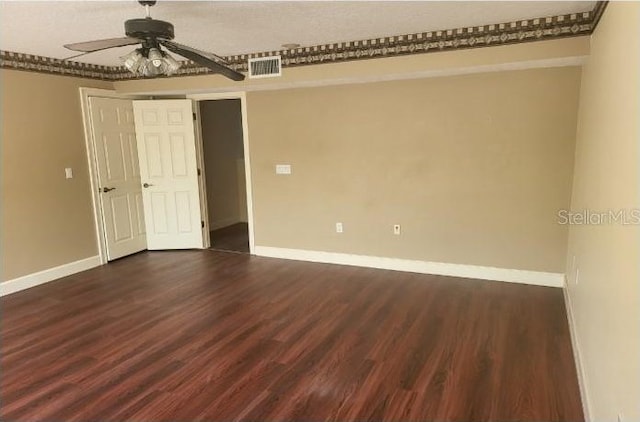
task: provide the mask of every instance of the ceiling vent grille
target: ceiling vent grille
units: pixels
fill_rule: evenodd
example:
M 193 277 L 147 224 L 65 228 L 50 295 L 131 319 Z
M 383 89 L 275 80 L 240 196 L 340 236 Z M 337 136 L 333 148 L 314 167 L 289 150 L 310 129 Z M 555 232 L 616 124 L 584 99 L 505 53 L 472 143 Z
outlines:
M 267 57 L 250 58 L 248 61 L 249 78 L 259 78 L 276 77 L 281 76 L 281 56 L 271 56 Z

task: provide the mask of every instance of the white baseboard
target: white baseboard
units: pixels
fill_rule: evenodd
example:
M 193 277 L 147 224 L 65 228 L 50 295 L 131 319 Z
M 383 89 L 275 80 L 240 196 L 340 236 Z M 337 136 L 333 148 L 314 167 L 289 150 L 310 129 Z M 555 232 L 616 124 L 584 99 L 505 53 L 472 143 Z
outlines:
M 563 290 L 565 304 L 573 352 L 581 398 L 585 422 L 591 422 L 591 411 L 588 399 L 588 392 L 585 373 L 581 358 L 579 342 L 577 334 L 570 296 L 566 285 Z M 568 285 L 568 280 L 565 281 Z
M 237 217 L 232 217 L 215 221 L 210 223 L 209 228 L 210 231 L 216 230 L 225 227 L 242 222 L 243 222 L 242 218 L 235 216 Z
M 94 256 L 52 268 L 10 280 L 4 281 L 0 283 L 0 297 L 23 290 L 42 284 L 86 270 L 102 265 L 101 264 L 100 256 Z
M 255 255 L 268 257 L 334 264 L 357 266 L 409 272 L 497 281 L 527 284 L 560 288 L 564 286 L 564 274 L 555 273 L 521 270 L 481 266 L 444 263 L 381 257 L 348 254 L 262 246 L 255 246 Z

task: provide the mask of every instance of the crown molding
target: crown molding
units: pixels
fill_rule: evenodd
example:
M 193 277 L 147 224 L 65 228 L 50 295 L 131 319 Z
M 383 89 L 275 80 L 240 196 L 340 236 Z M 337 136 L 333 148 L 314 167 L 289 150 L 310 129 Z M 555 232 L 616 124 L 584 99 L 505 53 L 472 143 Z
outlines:
M 608 1 L 598 1 L 591 11 L 488 25 L 427 32 L 304 47 L 287 50 L 277 50 L 224 57 L 230 67 L 237 71 L 246 72 L 248 59 L 252 58 L 281 55 L 283 67 L 292 67 L 391 57 L 406 55 L 488 47 L 588 35 L 594 31 L 607 5 Z M 0 50 L 0 68 L 28 71 L 111 81 L 119 81 L 145 78 L 129 73 L 123 66 L 103 66 L 20 53 Z M 212 74 L 210 70 L 188 60 L 172 77 Z

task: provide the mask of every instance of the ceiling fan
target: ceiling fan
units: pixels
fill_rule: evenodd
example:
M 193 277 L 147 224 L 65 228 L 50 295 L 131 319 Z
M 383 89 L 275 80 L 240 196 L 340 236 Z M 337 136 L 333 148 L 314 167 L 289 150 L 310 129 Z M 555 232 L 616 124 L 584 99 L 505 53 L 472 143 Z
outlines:
M 97 40 L 64 45 L 65 48 L 85 54 L 112 48 L 130 45 L 141 44 L 141 47 L 126 55 L 121 58 L 125 66 L 134 73 L 146 76 L 171 75 L 179 69 L 182 65 L 161 48 L 162 45 L 168 50 L 235 81 L 243 81 L 245 76 L 229 67 L 227 62 L 223 58 L 211 53 L 199 50 L 173 42 L 174 34 L 174 28 L 172 24 L 165 21 L 152 19 L 150 15 L 150 7 L 156 4 L 156 0 L 141 0 L 137 1 L 146 8 L 146 18 L 125 20 L 125 31 L 126 37 Z

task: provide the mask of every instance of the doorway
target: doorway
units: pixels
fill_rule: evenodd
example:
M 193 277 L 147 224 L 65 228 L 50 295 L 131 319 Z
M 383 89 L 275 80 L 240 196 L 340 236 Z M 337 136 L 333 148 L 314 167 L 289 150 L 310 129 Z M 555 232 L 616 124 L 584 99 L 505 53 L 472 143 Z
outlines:
M 212 249 L 249 254 L 250 249 L 247 198 L 242 106 L 240 97 L 214 100 L 203 100 L 198 102 L 202 145 L 202 156 L 210 244 Z
M 254 232 L 249 145 L 248 139 L 246 97 L 244 92 L 192 94 L 183 99 L 145 101 L 147 96 L 117 94 L 115 91 L 92 88 L 80 88 L 81 100 L 98 251 L 101 264 L 144 249 L 210 248 L 210 231 L 222 230 L 214 234 L 213 247 L 240 252 L 247 251 L 246 240 L 248 230 L 248 251 L 252 254 L 254 247 Z M 207 191 L 200 111 L 200 103 L 234 99 L 235 115 L 239 114 L 241 145 L 240 151 L 236 151 L 236 174 L 239 191 L 239 217 L 231 222 L 216 222 L 219 212 L 211 205 L 216 224 L 213 229 L 209 228 Z M 183 237 L 187 233 L 195 235 L 188 244 L 175 241 L 161 244 L 156 241 L 175 232 Z M 102 115 L 118 117 L 105 122 L 105 127 L 95 124 Z M 175 192 L 161 191 L 169 181 L 179 188 Z M 166 180 L 163 176 L 173 175 L 181 180 Z M 105 151 L 97 151 L 104 146 L 107 157 L 101 157 Z M 189 187 L 176 185 L 188 181 Z M 108 166 L 105 162 L 107 158 L 112 161 Z M 106 111 L 105 104 L 113 108 Z M 104 106 L 101 113 L 97 105 Z M 126 173 L 127 177 L 114 177 Z M 144 152 L 141 160 L 138 151 Z M 210 174 L 216 172 L 209 166 Z M 236 223 L 245 223 L 232 227 Z

